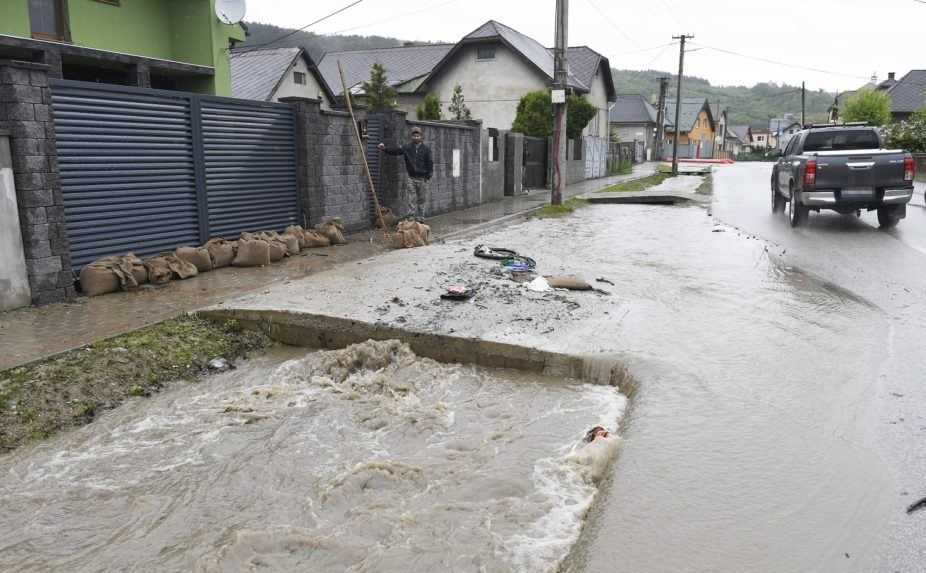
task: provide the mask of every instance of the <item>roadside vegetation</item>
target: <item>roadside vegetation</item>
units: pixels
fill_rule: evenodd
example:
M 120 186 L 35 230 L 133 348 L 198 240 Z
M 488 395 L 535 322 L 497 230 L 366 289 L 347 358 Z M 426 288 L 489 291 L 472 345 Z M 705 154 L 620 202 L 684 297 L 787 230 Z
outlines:
M 588 205 L 588 201 L 584 199 L 576 197 L 565 201 L 560 205 L 547 205 L 531 213 L 531 217 L 540 219 L 562 217 L 571 214 L 576 210 Z
M 617 183 L 599 191 L 599 193 L 612 192 L 635 192 L 644 191 L 659 184 L 672 177 L 671 173 L 655 173 L 655 174 L 639 179 Z
M 236 322 L 216 323 L 193 317 L 184 316 L 63 354 L 26 366 L 0 371 L 0 455 L 31 441 L 49 437 L 62 430 L 90 423 L 99 413 L 117 406 L 130 397 L 152 395 L 173 380 L 195 381 L 197 376 L 207 371 L 209 361 L 218 357 L 231 361 L 269 346 L 272 341 L 261 333 L 243 330 Z

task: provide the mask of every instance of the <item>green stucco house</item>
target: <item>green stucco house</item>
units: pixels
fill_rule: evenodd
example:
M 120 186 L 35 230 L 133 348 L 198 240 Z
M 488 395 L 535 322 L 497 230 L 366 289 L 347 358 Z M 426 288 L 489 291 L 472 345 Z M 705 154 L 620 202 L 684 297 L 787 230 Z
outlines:
M 33 61 L 50 65 L 50 77 L 231 96 L 229 48 L 246 37 L 242 25 L 225 25 L 215 16 L 214 0 L 0 0 L 0 59 Z

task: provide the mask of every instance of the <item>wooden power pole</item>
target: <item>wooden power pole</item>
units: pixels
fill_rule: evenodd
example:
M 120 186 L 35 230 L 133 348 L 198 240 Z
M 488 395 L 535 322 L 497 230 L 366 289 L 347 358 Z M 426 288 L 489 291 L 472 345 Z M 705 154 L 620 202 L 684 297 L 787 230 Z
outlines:
M 653 160 L 662 161 L 664 157 L 665 123 L 666 105 L 667 94 L 669 85 L 669 77 L 659 77 L 660 87 L 658 102 L 657 119 L 656 150 L 656 156 Z
M 680 112 L 682 104 L 682 88 L 684 69 L 684 63 L 685 45 L 687 39 L 694 39 L 694 35 L 687 35 L 683 34 L 679 36 L 673 36 L 673 39 L 680 39 L 680 48 L 679 67 L 677 84 L 676 105 L 674 124 L 672 175 L 678 175 L 678 150 L 680 130 L 679 122 L 680 120 Z
M 566 184 L 566 149 L 568 137 L 566 126 L 567 122 L 566 92 L 568 83 L 568 64 L 567 59 L 568 35 L 568 0 L 556 0 L 554 63 L 554 86 L 552 94 L 554 107 L 555 117 L 553 140 L 553 179 L 551 189 L 551 204 L 558 205 L 562 203 L 562 199 Z

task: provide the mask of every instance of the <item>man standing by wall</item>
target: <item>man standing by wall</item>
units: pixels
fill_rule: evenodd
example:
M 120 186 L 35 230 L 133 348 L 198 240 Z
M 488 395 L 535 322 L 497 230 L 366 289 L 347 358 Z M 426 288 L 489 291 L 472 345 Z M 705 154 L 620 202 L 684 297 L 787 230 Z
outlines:
M 387 147 L 384 143 L 380 143 L 378 148 L 388 154 L 396 156 L 403 154 L 408 175 L 405 200 L 405 212 L 402 216 L 423 218 L 429 199 L 429 182 L 433 173 L 433 163 L 430 149 L 423 142 L 422 130 L 416 126 L 411 129 L 411 143 L 398 147 Z

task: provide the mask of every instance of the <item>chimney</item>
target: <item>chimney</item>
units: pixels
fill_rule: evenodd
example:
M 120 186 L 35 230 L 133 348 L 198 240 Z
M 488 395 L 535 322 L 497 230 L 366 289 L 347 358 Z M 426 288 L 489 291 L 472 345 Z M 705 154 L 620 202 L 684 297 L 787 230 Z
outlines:
M 896 72 L 889 72 L 888 76 L 888 80 L 891 81 L 895 81 L 896 74 L 894 73 Z

